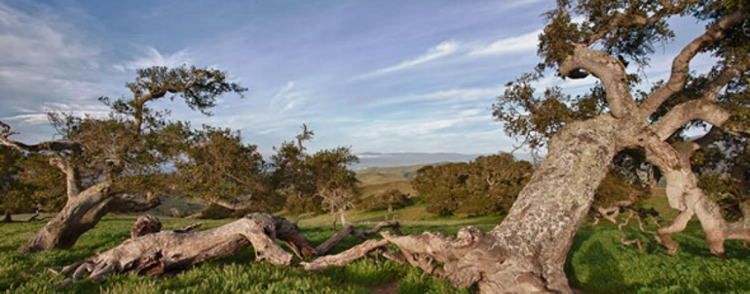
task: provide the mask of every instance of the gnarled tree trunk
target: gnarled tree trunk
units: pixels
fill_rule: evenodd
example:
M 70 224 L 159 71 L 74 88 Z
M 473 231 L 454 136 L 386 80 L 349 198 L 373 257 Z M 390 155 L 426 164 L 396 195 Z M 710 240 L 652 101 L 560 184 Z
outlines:
M 110 212 L 143 212 L 160 204 L 158 198 L 147 198 L 139 195 L 127 194 L 109 194 L 110 183 L 105 181 L 88 188 L 68 199 L 67 203 L 59 213 L 33 236 L 29 241 L 17 249 L 18 252 L 35 252 L 59 248 L 69 248 L 73 246 L 80 236 L 95 226 L 103 216 Z
M 690 220 L 695 216 L 700 220 L 710 252 L 718 256 L 724 255 L 724 241 L 731 239 L 741 240 L 746 242 L 750 242 L 750 206 L 744 202 L 740 206 L 744 218 L 736 222 L 727 222 L 723 217 L 719 205 L 709 198 L 703 190 L 698 187 L 698 177 L 693 173 L 690 162 L 690 158 L 694 152 L 713 142 L 711 136 L 718 129 L 714 128 L 711 132 L 699 140 L 691 142 L 680 142 L 669 144 L 655 138 L 647 144 L 648 159 L 662 170 L 667 180 L 667 195 L 670 207 L 679 210 L 680 214 L 676 218 L 671 225 L 660 228 L 658 240 L 666 246 L 670 254 L 675 254 L 680 245 L 669 236 L 684 230 Z
M 140 274 L 160 274 L 182 269 L 207 260 L 234 255 L 250 246 L 254 249 L 257 261 L 266 260 L 275 265 L 292 266 L 294 255 L 283 250 L 275 241 L 285 242 L 298 258 L 306 258 L 324 254 L 349 234 L 361 238 L 373 235 L 383 228 L 389 227 L 398 233 L 398 223 L 381 223 L 369 231 L 359 231 L 349 226 L 314 249 L 295 224 L 283 218 L 261 213 L 253 213 L 227 225 L 201 232 L 193 232 L 200 224 L 173 231 L 161 231 L 161 224 L 157 218 L 145 216 L 138 219 L 131 230 L 131 238 L 116 247 L 80 262 L 63 268 L 61 274 L 72 274 L 72 278 L 65 280 L 62 284 L 67 285 L 88 274 L 88 279 L 100 282 L 113 273 L 132 272 Z

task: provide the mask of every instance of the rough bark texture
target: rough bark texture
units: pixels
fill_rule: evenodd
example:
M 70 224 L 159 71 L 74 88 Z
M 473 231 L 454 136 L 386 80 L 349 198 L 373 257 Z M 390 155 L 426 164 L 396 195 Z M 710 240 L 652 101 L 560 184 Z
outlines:
M 367 231 L 359 231 L 347 226 L 348 234 L 339 233 L 326 242 L 325 248 L 314 249 L 295 224 L 283 218 L 260 213 L 254 213 L 236 221 L 217 228 L 201 232 L 193 232 L 200 224 L 193 225 L 173 231 L 161 231 L 161 224 L 157 217 L 147 216 L 140 217 L 133 226 L 130 239 L 124 241 L 121 245 L 72 265 L 64 267 L 60 273 L 64 275 L 73 274 L 70 278 L 65 280 L 61 285 L 68 285 L 85 276 L 89 279 L 100 282 L 113 273 L 131 272 L 135 273 L 156 275 L 179 270 L 207 260 L 234 255 L 252 245 L 256 255 L 256 261 L 265 260 L 275 265 L 292 266 L 294 255 L 282 249 L 276 241 L 285 242 L 301 258 L 313 257 L 324 253 L 342 240 L 344 236 L 350 234 L 360 237 L 370 236 L 387 227 L 398 229 L 398 223 L 382 223 Z
M 110 195 L 108 191 L 110 185 L 106 181 L 90 187 L 69 199 L 61 211 L 31 238 L 28 242 L 17 249 L 18 252 L 35 252 L 57 248 L 71 248 L 81 235 L 95 226 L 103 216 L 110 212 L 136 212 L 145 211 L 154 207 L 160 203 L 158 199 L 148 199 L 144 197 L 131 194 L 124 194 Z
M 721 214 L 721 208 L 705 194 L 703 190 L 698 187 L 698 178 L 692 171 L 690 164 L 690 156 L 702 146 L 696 142 L 681 142 L 670 145 L 665 142 L 654 139 L 648 147 L 648 159 L 663 171 L 667 181 L 667 196 L 671 207 L 681 212 L 671 225 L 663 227 L 658 230 L 659 236 L 658 240 L 666 246 L 671 254 L 675 253 L 680 245 L 672 239 L 670 235 L 684 230 L 692 217 L 697 216 L 705 234 L 709 249 L 714 254 L 720 256 L 724 253 L 724 241 L 731 239 L 750 241 L 750 205 L 742 203 L 741 207 L 744 218 L 740 221 L 732 223 L 726 221 Z

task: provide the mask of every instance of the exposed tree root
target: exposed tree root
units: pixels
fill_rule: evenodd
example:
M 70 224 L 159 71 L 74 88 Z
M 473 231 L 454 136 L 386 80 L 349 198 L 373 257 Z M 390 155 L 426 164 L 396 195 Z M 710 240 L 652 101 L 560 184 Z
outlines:
M 636 244 L 640 252 L 641 251 L 643 250 L 642 245 L 640 240 L 638 239 L 627 240 L 626 236 L 623 230 L 623 227 L 628 225 L 629 221 L 635 216 L 638 217 L 640 227 L 641 231 L 646 232 L 643 228 L 642 223 L 637 215 L 631 211 L 628 217 L 622 223 L 618 224 L 618 230 L 620 233 L 620 243 L 627 246 L 634 244 Z

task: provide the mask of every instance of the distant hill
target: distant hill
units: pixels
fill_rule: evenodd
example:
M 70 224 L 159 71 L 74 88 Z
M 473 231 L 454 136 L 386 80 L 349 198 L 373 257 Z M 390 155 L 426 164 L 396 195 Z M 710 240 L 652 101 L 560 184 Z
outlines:
M 419 164 L 415 165 L 390 167 L 370 167 L 362 169 L 356 171 L 358 179 L 365 185 L 370 185 L 386 183 L 388 182 L 409 180 L 413 179 L 419 169 L 429 164 Z
M 473 154 L 451 153 L 424 153 L 414 152 L 392 153 L 365 152 L 356 154 L 359 158 L 360 163 L 353 165 L 353 169 L 360 170 L 376 167 L 392 167 L 421 166 L 439 163 L 456 162 L 466 162 L 474 160 L 476 157 L 489 154 Z M 524 153 L 516 153 L 515 157 L 520 160 L 532 161 L 530 154 Z
M 374 167 L 390 167 L 407 166 L 422 165 L 446 162 L 467 162 L 472 160 L 481 155 L 481 154 L 440 153 L 419 153 L 415 152 L 395 153 L 364 152 L 357 155 L 361 161 L 353 166 L 355 170 L 359 170 Z

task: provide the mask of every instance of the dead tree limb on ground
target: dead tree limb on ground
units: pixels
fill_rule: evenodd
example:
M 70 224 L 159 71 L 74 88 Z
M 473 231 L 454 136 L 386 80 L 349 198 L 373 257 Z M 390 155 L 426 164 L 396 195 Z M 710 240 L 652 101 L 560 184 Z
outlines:
M 277 240 L 285 242 L 299 259 L 308 258 L 323 254 L 335 246 L 347 235 L 351 235 L 362 238 L 374 235 L 383 228 L 391 228 L 398 232 L 399 223 L 395 222 L 380 223 L 370 230 L 362 231 L 349 226 L 332 237 L 317 248 L 313 248 L 309 241 L 303 236 L 296 225 L 283 218 L 261 213 L 254 213 L 236 221 L 217 228 L 200 232 L 193 232 L 202 224 L 196 224 L 172 231 L 162 231 L 162 225 L 158 218 L 146 215 L 139 218 L 131 230 L 131 238 L 116 247 L 79 262 L 63 268 L 59 273 L 64 275 L 73 274 L 60 284 L 64 287 L 87 275 L 87 279 L 101 282 L 113 273 L 133 272 L 139 274 L 157 275 L 180 270 L 207 260 L 235 255 L 250 246 L 254 249 L 257 261 L 266 260 L 274 265 L 291 266 L 295 264 L 294 256 L 276 243 Z M 369 241 L 363 244 L 373 243 Z

